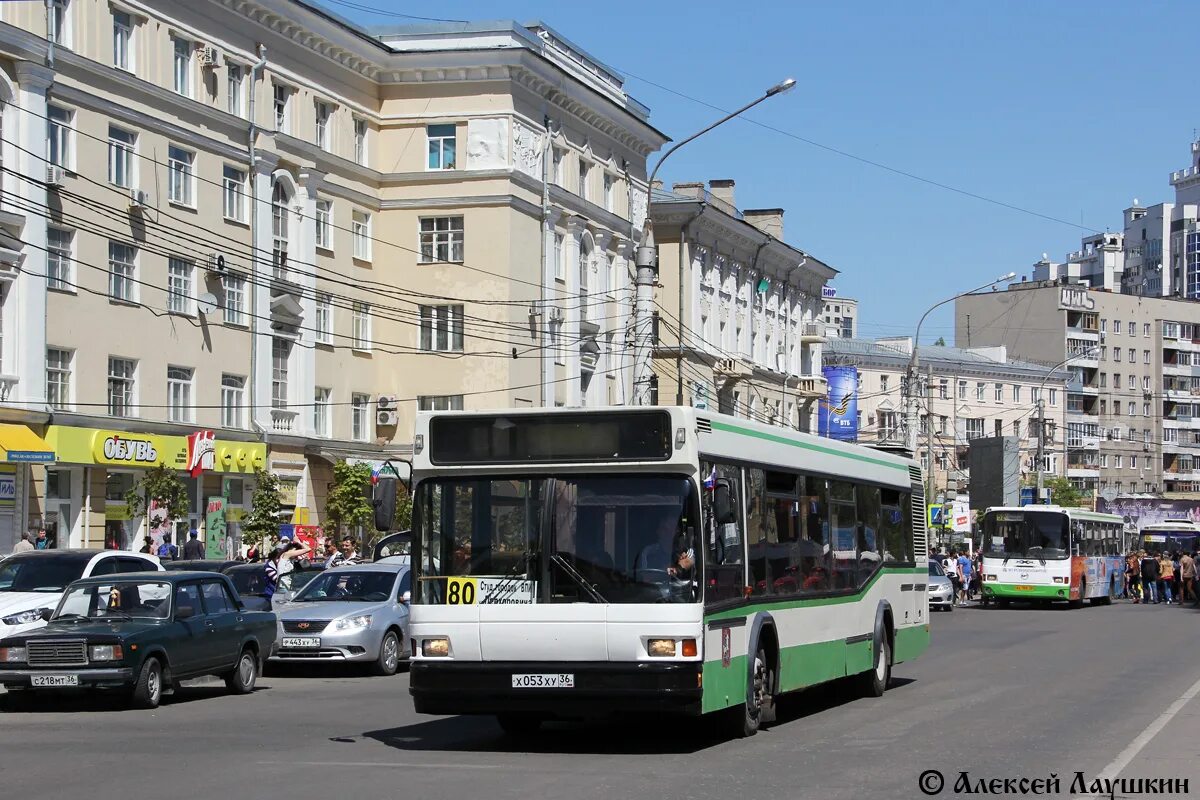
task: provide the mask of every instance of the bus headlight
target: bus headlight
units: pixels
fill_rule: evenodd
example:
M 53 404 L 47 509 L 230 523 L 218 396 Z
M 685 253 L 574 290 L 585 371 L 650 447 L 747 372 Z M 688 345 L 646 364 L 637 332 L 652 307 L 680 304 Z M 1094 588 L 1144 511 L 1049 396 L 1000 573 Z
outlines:
M 995 581 L 997 580 L 997 576 L 995 575 L 986 575 L 985 577 L 985 581 Z
M 449 653 L 449 643 L 448 638 L 436 638 L 424 639 L 422 642 L 422 654 L 427 657 L 448 657 Z
M 647 643 L 647 651 L 649 656 L 654 657 L 674 657 L 676 652 L 676 639 L 650 639 Z

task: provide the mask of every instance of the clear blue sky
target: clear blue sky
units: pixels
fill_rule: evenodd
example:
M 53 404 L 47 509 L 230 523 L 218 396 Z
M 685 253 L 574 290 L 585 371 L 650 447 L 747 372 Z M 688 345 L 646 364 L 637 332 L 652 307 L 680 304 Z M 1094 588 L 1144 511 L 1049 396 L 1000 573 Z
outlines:
M 724 108 L 735 108 L 784 77 L 796 77 L 799 86 L 749 112 L 753 118 L 798 135 L 911 173 L 1073 223 L 1120 231 L 1123 210 L 1135 197 L 1147 204 L 1173 199 L 1167 173 L 1188 166 L 1193 129 L 1200 126 L 1195 81 L 1200 60 L 1185 31 L 1197 19 L 1195 2 L 1118 3 L 1106 1 L 866 3 L 769 2 L 743 5 L 711 2 L 555 2 L 444 0 L 437 4 L 353 0 L 355 4 L 393 12 L 469 20 L 542 20 L 627 77 L 627 89 L 652 109 L 651 122 L 677 140 L 713 121 L 717 113 L 631 76 L 636 75 Z M 910 335 L 918 317 L 931 303 L 1011 270 L 1025 276 L 1044 251 L 1057 260 L 1078 246 L 1084 231 L 919 183 L 736 119 L 674 155 L 661 174 L 667 182 L 734 177 L 739 207 L 785 207 L 785 239 L 842 271 L 834 284 L 842 295 L 860 298 L 861 336 Z M 355 10 L 323 0 L 334 11 L 366 26 L 402 24 L 401 18 Z M 922 339 L 953 338 L 951 305 L 925 323 Z

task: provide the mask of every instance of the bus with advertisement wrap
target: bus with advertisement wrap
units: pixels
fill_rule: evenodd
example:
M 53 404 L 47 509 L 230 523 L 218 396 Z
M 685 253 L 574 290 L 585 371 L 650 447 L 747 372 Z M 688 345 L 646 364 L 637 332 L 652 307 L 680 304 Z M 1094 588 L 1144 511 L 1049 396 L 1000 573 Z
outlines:
M 1076 607 L 1088 599 L 1094 604 L 1108 604 L 1122 590 L 1124 569 L 1122 556 L 1124 524 L 1122 517 L 1075 508 L 1037 505 L 1018 507 L 993 507 L 986 510 L 982 523 L 982 589 L 984 602 L 995 601 L 1003 607 L 1014 599 L 1048 603 L 1062 601 Z
M 783 693 L 852 675 L 867 695 L 879 696 L 888 685 L 892 665 L 917 657 L 929 643 L 922 477 L 915 462 L 875 450 L 690 408 L 634 407 L 578 410 L 419 413 L 414 438 L 411 639 L 411 692 L 418 713 L 494 715 L 510 734 L 530 733 L 545 720 L 652 711 L 723 714 L 736 735 L 751 735 L 773 719 L 776 698 Z

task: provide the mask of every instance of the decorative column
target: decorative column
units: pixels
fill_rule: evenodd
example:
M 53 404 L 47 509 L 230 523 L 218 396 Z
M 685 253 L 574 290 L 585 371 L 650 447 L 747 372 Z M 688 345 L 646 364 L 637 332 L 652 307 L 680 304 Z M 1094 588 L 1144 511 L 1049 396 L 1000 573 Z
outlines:
M 541 405 L 548 408 L 554 408 L 556 392 L 556 371 L 555 354 L 551 347 L 553 322 L 551 318 L 551 310 L 557 306 L 557 292 L 551 288 L 542 288 L 543 300 L 540 310 L 540 337 L 541 379 L 543 383 L 541 390 Z M 563 212 L 558 208 L 548 207 L 543 227 L 543 247 L 544 259 L 541 282 L 544 287 L 555 287 L 556 254 L 554 249 L 556 233 L 556 225 Z
M 613 302 L 606 302 L 602 305 L 594 305 L 586 310 L 588 319 L 595 323 L 599 329 L 596 334 L 596 343 L 599 349 L 592 378 L 584 401 L 587 406 L 600 406 L 606 404 L 607 382 L 612 363 L 610 342 L 614 342 L 613 327 L 619 324 L 619 320 L 609 318 L 617 316 Z M 600 230 L 593 233 L 594 247 L 589 286 L 597 286 L 598 281 L 603 283 L 602 291 L 592 293 L 592 297 L 607 297 L 611 289 L 608 265 L 608 247 L 615 237 L 611 231 Z
M 579 264 L 582 236 L 586 229 L 586 219 L 571 215 L 566 222 L 568 233 L 564 242 L 564 256 L 569 266 L 565 271 L 566 280 L 564 293 L 567 297 L 563 314 L 563 324 L 560 342 L 565 351 L 566 376 L 564 397 L 567 406 L 579 406 L 581 402 L 580 378 L 581 374 L 581 362 L 579 348 L 579 324 L 581 320 L 580 307 L 582 300 L 579 296 L 581 289 L 579 278 Z
M 254 361 L 254 407 L 251 412 L 253 425 L 264 431 L 272 431 L 271 398 L 272 364 L 271 285 L 273 279 L 271 258 L 272 248 L 272 213 L 271 202 L 274 172 L 278 164 L 278 156 L 272 153 L 259 151 L 251 178 L 251 213 L 255 215 L 253 250 L 254 255 L 253 274 L 250 283 L 253 334 Z
M 293 353 L 295 368 L 294 387 L 290 387 L 294 402 L 301 404 L 314 402 L 316 380 L 315 317 L 316 267 L 305 266 L 293 274 L 293 278 L 304 290 L 301 295 L 302 325 L 298 338 L 298 352 Z M 316 226 L 315 217 L 318 192 L 327 174 L 307 166 L 299 171 L 299 190 L 294 200 L 296 229 L 291 237 L 291 246 L 296 252 L 295 261 L 308 265 L 316 265 Z M 300 435 L 315 436 L 313 413 L 303 413 L 305 406 L 299 405 L 300 414 L 295 421 L 294 432 Z M 372 337 L 379 327 L 372 321 Z M 373 415 L 369 415 L 368 423 L 373 429 Z

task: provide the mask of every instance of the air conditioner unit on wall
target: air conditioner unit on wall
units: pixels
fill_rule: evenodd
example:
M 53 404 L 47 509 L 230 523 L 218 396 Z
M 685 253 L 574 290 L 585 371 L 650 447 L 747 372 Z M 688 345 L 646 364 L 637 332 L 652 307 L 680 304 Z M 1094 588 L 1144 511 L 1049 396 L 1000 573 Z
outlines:
M 149 195 L 146 191 L 133 188 L 129 189 L 129 206 L 132 208 L 147 208 L 150 204 L 150 199 Z
M 398 416 L 396 412 L 391 410 L 377 410 L 376 415 L 376 423 L 377 427 L 391 427 L 397 425 L 398 420 Z
M 227 266 L 225 258 L 222 253 L 211 253 L 209 257 L 209 271 L 220 274 L 225 274 L 227 270 Z
M 379 395 L 376 401 L 378 411 L 395 411 L 397 404 L 397 398 L 393 395 Z
M 222 63 L 222 58 L 220 50 L 214 46 L 206 45 L 200 49 L 199 58 L 200 64 L 205 67 L 219 67 Z
M 54 165 L 48 165 L 46 169 L 46 177 L 45 182 L 47 186 L 54 187 L 61 186 L 63 182 L 65 173 L 64 169 L 60 166 Z

